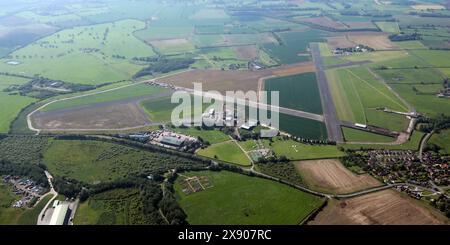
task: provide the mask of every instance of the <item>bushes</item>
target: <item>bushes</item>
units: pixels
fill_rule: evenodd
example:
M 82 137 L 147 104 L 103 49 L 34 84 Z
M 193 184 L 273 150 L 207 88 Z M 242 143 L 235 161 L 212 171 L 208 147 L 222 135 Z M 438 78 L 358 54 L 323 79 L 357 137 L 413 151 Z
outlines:
M 0 175 L 14 175 L 27 177 L 44 187 L 48 187 L 48 182 L 44 172 L 44 168 L 40 165 L 24 164 L 18 164 L 3 160 L 0 160 Z
M 153 75 L 155 73 L 166 73 L 177 70 L 182 69 L 189 68 L 189 66 L 195 62 L 195 60 L 191 58 L 163 59 L 165 58 L 163 58 L 156 61 L 146 68 L 143 69 L 138 72 L 134 75 L 134 78 L 137 78 L 149 75 Z

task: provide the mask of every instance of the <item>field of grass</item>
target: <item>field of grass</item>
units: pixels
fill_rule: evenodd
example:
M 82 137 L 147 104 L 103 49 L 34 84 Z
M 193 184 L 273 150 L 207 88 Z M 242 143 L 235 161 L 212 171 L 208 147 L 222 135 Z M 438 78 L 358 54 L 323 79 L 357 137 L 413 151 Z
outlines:
M 193 176 L 207 176 L 213 186 L 203 191 L 187 195 L 182 192 L 180 184 L 182 177 L 178 178 L 174 186 L 178 199 L 180 205 L 186 213 L 190 224 L 250 224 L 256 224 L 260 225 L 267 224 L 298 224 L 313 211 L 321 205 L 323 201 L 319 198 L 273 181 L 247 176 L 225 171 L 215 172 L 204 172 L 190 172 L 182 175 Z
M 257 141 L 256 141 L 252 139 L 253 140 L 239 141 L 238 144 L 246 151 L 250 151 L 259 149 L 258 148 L 258 146 Z
M 337 145 L 340 146 L 346 149 L 361 150 L 359 149 L 379 149 L 400 150 L 413 150 L 415 151 L 419 149 L 421 139 L 422 139 L 424 135 L 422 132 L 414 131 L 409 141 L 405 142 L 404 144 L 396 145 L 386 145 L 378 144 L 374 145 L 368 144 L 341 144 Z
M 273 78 L 265 80 L 264 87 L 265 91 L 279 91 L 279 106 L 294 109 L 305 111 L 318 114 L 322 114 L 322 107 L 317 83 L 315 73 L 309 73 L 299 74 L 290 76 Z M 271 105 L 270 95 L 267 102 Z
M 215 144 L 210 146 L 205 149 L 202 149 L 197 152 L 198 155 L 216 159 L 235 164 L 245 166 L 251 166 L 251 161 L 247 156 L 239 147 L 236 142 L 230 142 L 224 142 Z
M 313 145 L 300 143 L 292 140 L 284 140 L 280 137 L 275 137 L 272 142 L 264 139 L 263 144 L 268 148 L 272 149 L 277 156 L 286 156 L 290 160 L 302 160 L 311 159 L 330 158 L 334 158 L 339 157 L 345 155 L 341 150 L 340 152 L 336 146 L 328 145 Z
M 112 181 L 134 175 L 145 173 L 149 174 L 153 172 L 164 171 L 169 168 L 172 168 L 186 164 L 192 165 L 196 163 L 189 160 L 165 154 L 140 150 L 133 148 L 105 142 L 94 141 L 62 140 L 54 140 L 44 154 L 44 162 L 50 172 L 56 176 L 64 176 L 88 183 L 95 183 Z
M 301 118 L 285 114 L 279 113 L 280 130 L 290 134 L 294 136 L 300 137 L 308 139 L 322 140 L 327 139 L 327 132 L 325 124 L 321 122 L 304 118 Z
M 170 122 L 171 120 L 172 111 L 175 110 L 173 109 L 182 103 L 171 103 L 171 97 L 164 97 L 166 98 L 161 98 L 142 101 L 140 105 L 145 111 L 153 122 Z M 185 113 L 192 118 L 194 115 L 196 109 L 194 105 L 194 98 L 195 97 L 191 96 L 191 108 L 190 112 L 186 107 Z M 213 103 L 202 103 L 202 113 Z M 181 112 L 180 114 L 180 119 L 184 116 Z
M 349 142 L 391 142 L 395 141 L 395 138 L 390 137 L 382 135 L 372 133 L 360 130 L 344 127 L 342 127 L 343 135 L 344 135 L 344 139 Z
M 263 46 L 266 51 L 273 57 L 283 64 L 288 64 L 310 60 L 310 55 L 306 52 L 310 42 L 318 42 L 323 41 L 323 32 L 315 30 L 307 30 L 309 31 L 289 32 L 282 32 L 278 34 L 282 41 L 282 44 L 264 44 Z
M 139 195 L 139 189 L 115 189 L 113 190 L 94 195 L 84 202 L 80 203 L 74 218 L 74 225 L 129 225 L 146 224 L 148 223 L 142 210 L 143 208 Z
M 442 149 L 440 149 L 440 153 L 448 155 L 450 154 L 450 131 L 448 128 L 447 130 L 443 130 L 437 134 L 433 134 L 431 138 L 428 141 L 429 144 L 433 144 L 438 146 Z
M 32 98 L 23 96 L 15 95 L 8 95 L 8 93 L 0 92 L 0 133 L 4 133 L 8 132 L 11 123 L 16 117 L 21 110 L 24 107 L 37 100 Z
M 129 62 L 134 57 L 151 56 L 155 55 L 151 47 L 134 37 L 131 33 L 135 30 L 141 29 L 145 26 L 144 22 L 135 20 L 124 20 L 118 22 L 87 26 L 83 26 L 66 29 L 39 40 L 23 48 L 16 51 L 11 54 L 11 59 L 21 62 L 21 64 L 14 66 L 6 64 L 7 59 L 0 60 L 0 71 L 5 71 L 17 73 L 23 73 L 30 76 L 37 74 L 53 79 L 74 83 L 89 84 L 98 84 L 129 79 L 138 71 L 143 67 Z M 112 57 L 118 55 L 126 59 Z
M 71 108 L 72 107 L 88 105 L 104 102 L 115 101 L 121 100 L 128 99 L 135 97 L 145 96 L 159 93 L 168 92 L 168 90 L 163 88 L 144 84 L 139 84 L 135 85 L 129 86 L 115 90 L 97 94 L 82 97 L 78 98 L 61 101 L 53 103 L 42 109 L 42 111 L 50 111 L 54 110 Z
M 397 22 L 375 22 L 375 23 L 383 32 L 392 33 L 399 33 L 400 31 L 399 27 Z
M 404 51 L 377 51 L 375 52 L 370 52 L 353 54 L 348 56 L 343 57 L 343 59 L 350 61 L 363 61 L 368 60 L 374 62 L 383 62 L 404 57 L 406 57 L 409 55 Z
M 204 140 L 209 142 L 210 144 L 214 144 L 219 143 L 230 140 L 229 136 L 228 136 L 224 133 L 218 130 L 199 130 L 195 128 L 173 128 L 172 130 L 179 133 L 195 137 L 200 137 Z
M 420 41 L 403 41 L 401 42 L 397 42 L 396 44 L 402 48 L 405 49 L 427 49 L 427 47 L 423 45 Z

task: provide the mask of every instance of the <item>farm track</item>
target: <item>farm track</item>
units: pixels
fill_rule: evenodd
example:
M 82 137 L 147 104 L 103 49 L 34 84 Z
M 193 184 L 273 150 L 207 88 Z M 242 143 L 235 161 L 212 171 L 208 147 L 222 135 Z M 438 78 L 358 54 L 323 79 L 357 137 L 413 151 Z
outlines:
M 340 122 L 337 118 L 337 114 L 328 85 L 327 79 L 324 70 L 323 62 L 321 57 L 318 43 L 311 43 L 310 48 L 314 63 L 316 67 L 316 75 L 323 109 L 324 119 L 326 126 L 328 134 L 328 139 L 335 142 L 343 142 L 342 132 L 340 128 Z

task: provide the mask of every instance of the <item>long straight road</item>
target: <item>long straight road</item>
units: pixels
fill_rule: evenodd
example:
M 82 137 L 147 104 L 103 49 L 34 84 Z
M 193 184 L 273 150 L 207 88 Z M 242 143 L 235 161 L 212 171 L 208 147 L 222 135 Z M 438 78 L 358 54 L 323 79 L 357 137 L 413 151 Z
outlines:
M 323 109 L 324 119 L 327 128 L 328 138 L 329 140 L 337 142 L 343 142 L 343 138 L 342 133 L 340 127 L 340 122 L 337 118 L 337 114 L 331 94 L 329 90 L 327 79 L 325 74 L 322 60 L 319 48 L 318 43 L 311 43 L 310 48 L 313 60 L 316 67 L 316 74 L 320 95 Z

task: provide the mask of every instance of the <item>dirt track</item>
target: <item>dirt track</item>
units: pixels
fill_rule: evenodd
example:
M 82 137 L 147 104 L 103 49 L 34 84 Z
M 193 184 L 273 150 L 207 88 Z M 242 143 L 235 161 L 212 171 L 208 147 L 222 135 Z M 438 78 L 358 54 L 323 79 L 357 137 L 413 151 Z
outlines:
M 361 175 L 357 175 L 346 169 L 337 159 L 325 159 L 323 160 L 315 160 L 296 162 L 296 167 L 300 172 L 305 182 L 307 182 L 308 186 L 314 189 L 325 190 L 329 190 L 329 192 L 341 194 L 344 193 L 349 193 L 382 185 L 381 183 L 369 175 L 365 174 Z
M 404 224 L 412 225 L 415 224 L 441 224 L 445 222 L 446 218 L 434 211 L 433 212 L 420 205 L 414 200 L 408 197 L 404 197 L 394 190 L 385 190 L 349 199 L 345 200 L 331 200 L 327 207 L 315 217 L 315 219 L 308 224 L 329 224 L 333 225 L 344 224 L 397 224 L 395 225 Z

